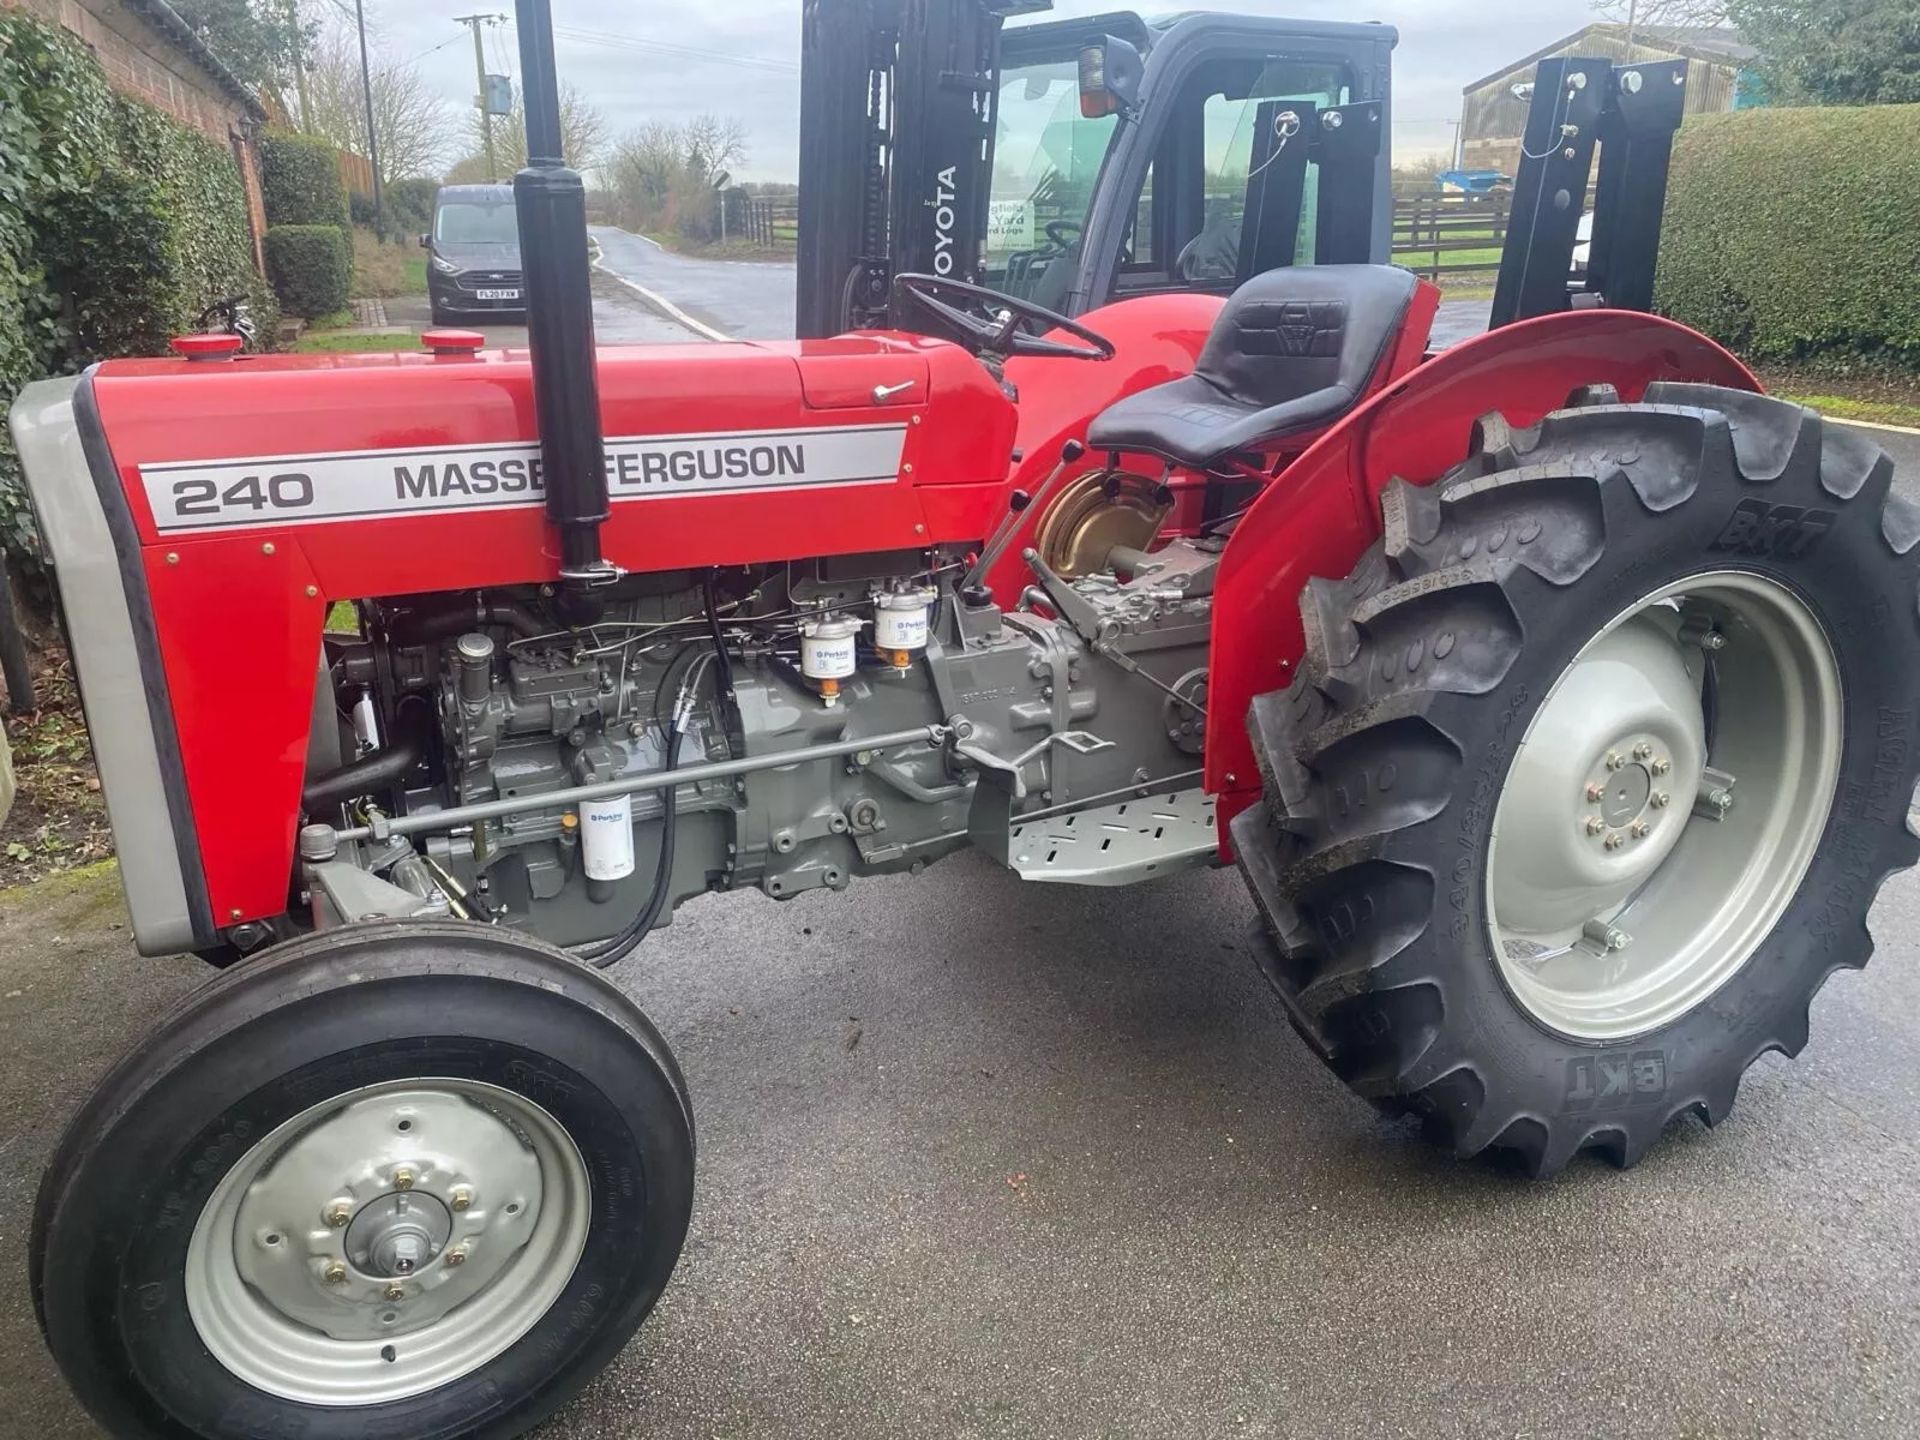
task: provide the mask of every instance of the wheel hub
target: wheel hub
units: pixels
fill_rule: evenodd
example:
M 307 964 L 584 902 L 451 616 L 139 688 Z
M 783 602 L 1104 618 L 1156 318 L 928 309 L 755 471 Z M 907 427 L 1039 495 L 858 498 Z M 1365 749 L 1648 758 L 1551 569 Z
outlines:
M 584 1241 L 590 1195 L 585 1169 L 571 1140 L 546 1113 L 514 1093 L 466 1081 L 421 1081 L 370 1087 L 297 1116 L 262 1142 L 221 1183 L 197 1224 L 188 1256 L 188 1305 L 202 1338 L 224 1366 L 264 1391 L 311 1404 L 371 1404 L 432 1388 L 494 1355 L 543 1313 L 569 1278 Z
M 1520 960 L 1563 950 L 1579 941 L 1588 922 L 1617 911 L 1670 854 L 1684 827 L 1656 797 L 1671 795 L 1670 782 L 1691 792 L 1705 766 L 1705 735 L 1698 686 L 1670 632 L 1656 616 L 1620 625 L 1588 648 L 1562 678 L 1528 731 L 1502 799 L 1495 834 L 1503 858 L 1494 896 L 1508 955 Z
M 453 1216 L 447 1205 L 426 1192 L 395 1191 L 365 1206 L 352 1221 L 344 1240 L 348 1262 L 359 1271 L 372 1276 L 402 1278 L 421 1270 L 444 1251 L 453 1228 Z
M 1521 741 L 1496 808 L 1487 865 L 1488 924 L 1496 962 L 1512 994 L 1537 1020 L 1578 1039 L 1605 1042 L 1645 1033 L 1684 1015 L 1739 972 L 1778 920 L 1806 875 L 1831 809 L 1840 764 L 1842 715 L 1837 661 L 1819 622 L 1790 589 L 1756 573 L 1718 570 L 1666 586 L 1620 614 L 1581 650 L 1550 690 Z M 1709 766 L 1706 711 L 1716 714 Z

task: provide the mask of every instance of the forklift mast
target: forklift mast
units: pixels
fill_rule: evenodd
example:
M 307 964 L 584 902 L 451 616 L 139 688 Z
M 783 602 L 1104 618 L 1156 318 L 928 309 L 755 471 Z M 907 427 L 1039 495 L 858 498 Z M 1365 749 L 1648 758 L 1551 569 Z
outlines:
M 1535 76 L 1491 321 L 1493 327 L 1573 308 L 1652 309 L 1673 139 L 1684 118 L 1688 61 L 1613 64 L 1603 58 L 1553 57 L 1542 61 Z M 1592 202 L 1593 223 L 1589 266 L 1577 284 L 1569 282 L 1596 153 L 1600 162 Z
M 978 280 L 978 236 L 984 228 L 993 136 L 1000 28 L 1006 16 L 1048 10 L 1052 0 L 805 0 L 803 12 L 797 335 L 817 337 L 889 322 L 891 275 L 911 271 L 967 281 Z

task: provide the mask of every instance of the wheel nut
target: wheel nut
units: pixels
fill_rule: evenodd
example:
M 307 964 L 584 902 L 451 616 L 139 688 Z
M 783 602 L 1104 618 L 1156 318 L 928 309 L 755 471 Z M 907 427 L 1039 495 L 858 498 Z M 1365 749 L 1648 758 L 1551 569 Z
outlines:
M 405 1298 L 405 1290 L 401 1284 L 394 1282 L 387 1285 L 383 1292 L 384 1298 L 390 1302 L 399 1302 Z
M 1655 792 L 1650 797 L 1650 803 L 1654 809 L 1664 809 L 1670 804 L 1671 798 L 1667 792 Z
M 1585 831 L 1590 836 L 1600 835 L 1606 828 L 1605 821 L 1599 816 L 1589 816 L 1585 822 Z
M 1616 771 L 1622 768 L 1626 763 L 1625 758 L 1616 752 L 1609 752 L 1605 759 L 1606 768 L 1610 771 Z
M 351 1211 L 347 1205 L 336 1203 L 327 1209 L 324 1216 L 326 1224 L 331 1228 L 339 1229 L 347 1226 L 351 1218 Z
M 1631 828 L 1632 839 L 1638 840 L 1646 838 L 1651 830 L 1651 826 L 1647 821 L 1635 821 Z
M 333 1285 L 340 1285 L 346 1282 L 348 1274 L 346 1266 L 340 1262 L 336 1261 L 331 1263 L 325 1268 L 324 1277 L 327 1283 Z
M 1608 834 L 1604 843 L 1606 849 L 1610 851 L 1618 850 L 1624 843 L 1624 836 L 1618 831 Z
M 1650 759 L 1653 755 L 1653 748 L 1651 744 L 1643 741 L 1635 746 L 1633 753 L 1633 758 L 1642 761 Z
M 412 1188 L 416 1179 L 415 1173 L 410 1167 L 402 1166 L 395 1169 L 392 1176 L 392 1183 L 396 1189 L 404 1191 Z
M 1587 784 L 1585 791 L 1585 799 L 1590 802 L 1597 803 L 1604 799 L 1605 790 L 1604 786 L 1596 782 Z
M 454 1188 L 449 1197 L 450 1208 L 456 1212 L 464 1212 L 471 1208 L 473 1201 L 472 1191 L 464 1186 Z
M 1663 757 L 1653 761 L 1651 768 L 1653 774 L 1657 776 L 1663 776 L 1669 773 L 1672 767 L 1670 760 Z
M 445 1259 L 446 1264 L 451 1267 L 461 1266 L 467 1258 L 466 1250 L 457 1248 L 447 1252 Z

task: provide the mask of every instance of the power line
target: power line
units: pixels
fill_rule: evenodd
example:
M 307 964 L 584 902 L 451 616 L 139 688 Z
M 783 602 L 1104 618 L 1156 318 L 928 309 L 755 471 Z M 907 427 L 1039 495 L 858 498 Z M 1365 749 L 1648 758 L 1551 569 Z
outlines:
M 462 35 L 457 35 L 403 61 L 404 65 L 411 65 L 433 54 L 454 44 L 460 43 L 468 37 Z
M 795 73 L 799 68 L 796 63 L 759 56 L 719 51 L 567 26 L 555 26 L 555 34 L 593 44 L 659 54 L 671 58 L 700 60 L 713 63 L 728 64 L 780 73 Z

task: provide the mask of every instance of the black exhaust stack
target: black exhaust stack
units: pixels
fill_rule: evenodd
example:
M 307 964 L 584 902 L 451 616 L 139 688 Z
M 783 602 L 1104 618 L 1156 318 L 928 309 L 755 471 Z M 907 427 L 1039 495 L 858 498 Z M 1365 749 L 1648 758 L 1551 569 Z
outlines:
M 514 182 L 547 513 L 561 535 L 561 574 L 573 592 L 617 578 L 619 571 L 601 556 L 599 526 L 610 515 L 597 377 L 584 185 L 579 173 L 566 167 L 549 0 L 519 0 L 517 7 L 528 159 Z

